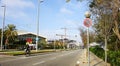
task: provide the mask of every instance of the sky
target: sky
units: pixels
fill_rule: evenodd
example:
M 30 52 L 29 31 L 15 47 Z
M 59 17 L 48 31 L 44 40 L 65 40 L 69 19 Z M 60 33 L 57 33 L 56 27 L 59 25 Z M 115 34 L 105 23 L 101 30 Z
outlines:
M 78 28 L 82 26 L 84 27 L 83 22 L 85 18 L 84 13 L 88 10 L 88 6 L 86 1 L 80 2 L 75 1 L 77 0 L 72 0 L 68 3 L 67 4 L 65 0 L 43 0 L 43 2 L 41 2 L 39 7 L 40 9 L 39 14 L 40 12 L 39 23 L 39 34 L 42 36 L 46 37 L 48 39 L 56 39 L 60 38 L 60 36 L 56 36 L 56 34 L 64 35 L 65 33 L 63 29 L 60 28 L 67 28 L 66 35 L 67 33 L 67 38 L 79 41 L 80 42 L 82 42 L 79 33 L 80 35 Z M 19 30 L 36 33 L 37 31 L 37 22 L 38 16 L 37 18 L 38 10 L 38 0 L 0 0 L 0 6 L 5 5 L 6 5 L 6 12 L 5 23 L 5 27 L 8 24 L 14 24 L 16 26 L 17 30 Z M 0 28 L 2 28 L 2 23 L 4 10 L 3 7 L 0 7 Z M 74 36 L 77 35 L 77 37 Z

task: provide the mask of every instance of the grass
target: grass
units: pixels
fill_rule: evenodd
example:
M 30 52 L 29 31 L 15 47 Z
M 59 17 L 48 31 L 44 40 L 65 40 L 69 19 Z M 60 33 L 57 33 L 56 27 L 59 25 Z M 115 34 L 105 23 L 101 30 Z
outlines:
M 1 54 L 4 55 L 10 55 L 14 56 L 19 55 L 24 55 L 24 51 L 0 51 L 0 56 Z M 36 50 L 31 50 L 31 54 L 40 53 L 52 52 L 56 52 L 53 50 L 38 50 L 36 53 Z

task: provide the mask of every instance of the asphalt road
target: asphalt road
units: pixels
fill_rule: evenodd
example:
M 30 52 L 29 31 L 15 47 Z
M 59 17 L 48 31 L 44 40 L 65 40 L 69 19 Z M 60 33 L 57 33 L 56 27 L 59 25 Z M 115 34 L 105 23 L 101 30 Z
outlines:
M 80 57 L 81 53 L 82 50 L 78 49 L 80 50 L 65 51 L 52 53 L 42 54 L 32 55 L 28 57 L 23 56 L 19 56 L 11 57 L 7 59 L 4 59 L 0 60 L 0 62 L 1 66 L 75 66 L 75 65 L 77 61 Z

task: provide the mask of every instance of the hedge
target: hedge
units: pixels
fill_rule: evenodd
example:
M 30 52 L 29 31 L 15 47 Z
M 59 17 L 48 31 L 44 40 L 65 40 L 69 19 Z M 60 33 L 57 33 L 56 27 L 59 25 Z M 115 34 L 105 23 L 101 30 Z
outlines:
M 111 50 L 107 51 L 107 62 L 111 64 L 111 66 L 120 66 L 120 51 L 109 51 Z M 91 47 L 90 50 L 92 52 L 97 56 L 102 59 L 104 60 L 105 58 L 105 53 L 104 49 L 99 47 L 100 46 L 95 46 L 97 47 Z

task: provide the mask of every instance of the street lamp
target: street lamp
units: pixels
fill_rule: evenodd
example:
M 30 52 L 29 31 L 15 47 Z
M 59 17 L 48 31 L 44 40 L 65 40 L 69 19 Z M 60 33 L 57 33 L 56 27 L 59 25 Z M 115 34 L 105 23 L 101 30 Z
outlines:
M 90 18 L 91 14 L 89 11 L 86 11 L 85 13 L 85 17 L 88 18 Z
M 90 51 L 89 51 L 89 27 L 92 25 L 92 21 L 90 20 L 91 13 L 89 11 L 85 12 L 85 17 L 87 18 L 84 20 L 84 24 L 87 27 L 87 51 L 86 51 L 86 56 L 88 56 L 88 66 L 90 66 Z M 87 53 L 88 52 L 88 53 Z M 88 54 L 88 55 L 87 55 Z
M 1 42 L 1 52 L 3 49 L 2 50 L 3 44 L 3 35 L 5 22 L 5 15 L 6 9 L 6 5 L 2 6 L 0 6 L 4 8 L 4 13 L 3 20 L 2 29 Z
M 39 15 L 40 7 L 40 3 L 44 1 L 41 0 L 38 0 L 38 12 L 37 16 L 38 14 L 37 18 L 38 16 L 37 25 L 37 29 L 36 42 L 36 53 L 38 49 L 38 42 L 39 38 L 38 40 L 39 32 Z

